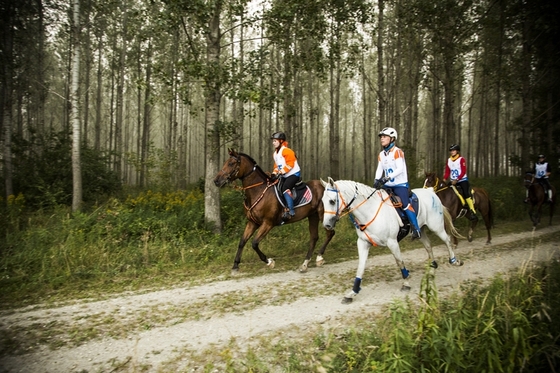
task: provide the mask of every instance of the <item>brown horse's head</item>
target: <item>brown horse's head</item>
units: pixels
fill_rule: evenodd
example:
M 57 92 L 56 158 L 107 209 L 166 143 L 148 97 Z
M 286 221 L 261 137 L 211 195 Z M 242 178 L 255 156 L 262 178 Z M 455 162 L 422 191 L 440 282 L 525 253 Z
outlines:
M 435 190 L 439 188 L 442 181 L 437 175 L 435 172 L 425 172 L 425 176 L 424 187 L 425 188 L 433 187 L 434 189 Z
M 236 151 L 232 149 L 228 149 L 229 157 L 224 164 L 222 168 L 218 173 L 214 179 L 214 183 L 217 187 L 221 187 L 239 177 L 239 173 L 241 161 L 241 157 Z
M 534 175 L 532 171 L 528 171 L 525 173 L 524 180 L 524 185 L 527 189 L 528 188 L 533 184 L 534 179 Z

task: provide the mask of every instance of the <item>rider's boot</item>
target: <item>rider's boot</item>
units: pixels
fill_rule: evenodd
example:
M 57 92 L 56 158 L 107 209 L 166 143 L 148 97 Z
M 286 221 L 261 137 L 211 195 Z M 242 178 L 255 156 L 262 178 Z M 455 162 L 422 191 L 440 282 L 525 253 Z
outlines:
M 286 190 L 284 193 L 284 197 L 288 206 L 289 210 L 289 212 L 285 212 L 283 216 L 283 220 L 288 220 L 292 218 L 295 214 L 294 207 L 294 202 L 290 190 Z
M 413 227 L 412 232 L 412 238 L 413 240 L 421 237 L 421 232 L 418 223 L 416 215 L 414 211 L 410 205 L 404 210 L 409 220 Z
M 473 202 L 471 197 L 465 199 L 469 207 L 471 213 L 469 219 L 472 221 L 477 221 L 478 219 L 477 214 L 476 216 L 476 211 L 474 207 Z

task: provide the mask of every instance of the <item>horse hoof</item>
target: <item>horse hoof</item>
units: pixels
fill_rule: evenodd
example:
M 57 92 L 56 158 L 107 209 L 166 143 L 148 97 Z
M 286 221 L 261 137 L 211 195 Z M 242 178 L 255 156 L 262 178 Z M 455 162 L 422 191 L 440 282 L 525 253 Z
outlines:
M 275 266 L 275 260 L 271 258 L 269 258 L 268 261 L 267 266 L 271 269 L 273 269 Z
M 345 297 L 343 298 L 341 303 L 344 304 L 349 304 L 353 302 L 353 298 Z
M 300 273 L 306 273 L 308 269 L 309 268 L 305 265 L 300 266 L 300 270 L 299 268 Z
M 451 263 L 449 263 L 453 266 L 463 266 L 464 262 L 460 260 L 457 259 L 455 262 Z
M 438 265 L 436 261 L 435 260 L 430 263 L 430 267 L 436 269 L 438 268 Z
M 472 236 L 469 236 L 468 238 L 468 242 L 472 242 L 473 240 Z
M 486 244 L 487 245 L 491 245 L 491 241 L 487 241 Z
M 411 287 L 407 285 L 403 285 L 401 288 L 401 291 L 406 292 L 410 291 L 411 289 Z
M 317 256 L 316 262 L 316 266 L 318 267 L 322 267 L 324 263 L 324 260 L 322 256 Z
M 231 274 L 231 276 L 238 276 L 239 274 L 239 270 L 237 269 L 232 269 Z

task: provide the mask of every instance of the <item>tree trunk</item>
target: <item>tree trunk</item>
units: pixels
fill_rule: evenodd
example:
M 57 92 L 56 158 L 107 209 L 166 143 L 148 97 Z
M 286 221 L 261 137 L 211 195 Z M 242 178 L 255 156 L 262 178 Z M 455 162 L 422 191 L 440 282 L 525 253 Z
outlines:
M 379 11 L 378 20 L 377 48 L 378 54 L 377 58 L 378 78 L 378 95 L 379 129 L 383 128 L 387 125 L 386 116 L 385 88 L 384 63 L 384 49 L 383 45 L 384 41 L 383 39 L 384 29 L 384 0 L 378 0 L 378 7 Z
M 207 67 L 215 72 L 207 75 L 205 94 L 205 120 L 207 136 L 208 141 L 205 148 L 206 161 L 207 159 L 205 174 L 205 221 L 213 224 L 215 233 L 220 233 L 222 229 L 220 214 L 220 193 L 218 188 L 214 185 L 213 180 L 219 169 L 219 147 L 220 143 L 219 122 L 221 91 L 221 77 L 218 73 L 220 69 L 220 41 L 221 37 L 220 24 L 220 17 L 222 2 L 219 0 L 215 2 L 209 23 L 209 27 L 206 40 L 207 45 Z
M 99 151 L 101 147 L 101 130 L 102 112 L 102 108 L 103 86 L 102 75 L 103 67 L 102 63 L 103 49 L 103 34 L 101 31 L 98 37 L 98 54 L 97 77 L 97 82 L 96 103 L 95 114 L 94 143 L 94 150 Z
M 73 44 L 74 46 L 72 63 L 71 98 L 70 102 L 71 106 L 72 136 L 72 163 L 73 185 L 72 212 L 81 210 L 82 198 L 82 184 L 81 161 L 80 149 L 81 147 L 81 137 L 79 111 L 79 96 L 80 52 L 80 4 L 79 0 L 73 0 Z
M 8 2 L 7 9 L 0 15 L 2 19 L 2 35 L 1 37 L 3 53 L 5 58 L 2 64 L 2 72 L 4 76 L 2 80 L 2 90 L 1 94 L 2 102 L 2 124 L 4 132 L 3 146 L 4 146 L 3 158 L 4 164 L 5 192 L 6 201 L 8 201 L 8 197 L 13 195 L 13 179 L 12 160 L 11 145 L 12 123 L 13 73 L 12 65 L 13 61 L 13 30 L 14 2 Z
M 148 49 L 146 53 L 146 85 L 144 95 L 144 108 L 141 142 L 140 178 L 140 186 L 147 186 L 149 180 L 147 163 L 149 154 L 150 134 L 150 129 L 151 125 L 150 120 L 151 105 L 150 101 L 151 95 L 152 54 L 152 42 L 151 39 L 148 43 Z

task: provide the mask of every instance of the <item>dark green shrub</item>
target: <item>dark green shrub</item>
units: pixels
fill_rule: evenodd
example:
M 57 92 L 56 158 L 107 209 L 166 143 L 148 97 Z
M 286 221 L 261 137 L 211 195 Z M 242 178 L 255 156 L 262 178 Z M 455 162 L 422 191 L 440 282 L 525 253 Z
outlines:
M 55 206 L 59 204 L 70 205 L 72 200 L 71 138 L 68 132 L 52 132 L 43 137 L 34 137 L 29 140 L 14 136 L 12 149 L 13 157 L 13 184 L 14 194 L 23 194 L 28 208 L 35 209 Z M 94 202 L 101 196 L 112 194 L 117 192 L 122 188 L 118 175 L 109 168 L 109 158 L 108 154 L 97 152 L 84 146 L 81 150 L 81 159 L 83 198 L 85 202 Z

